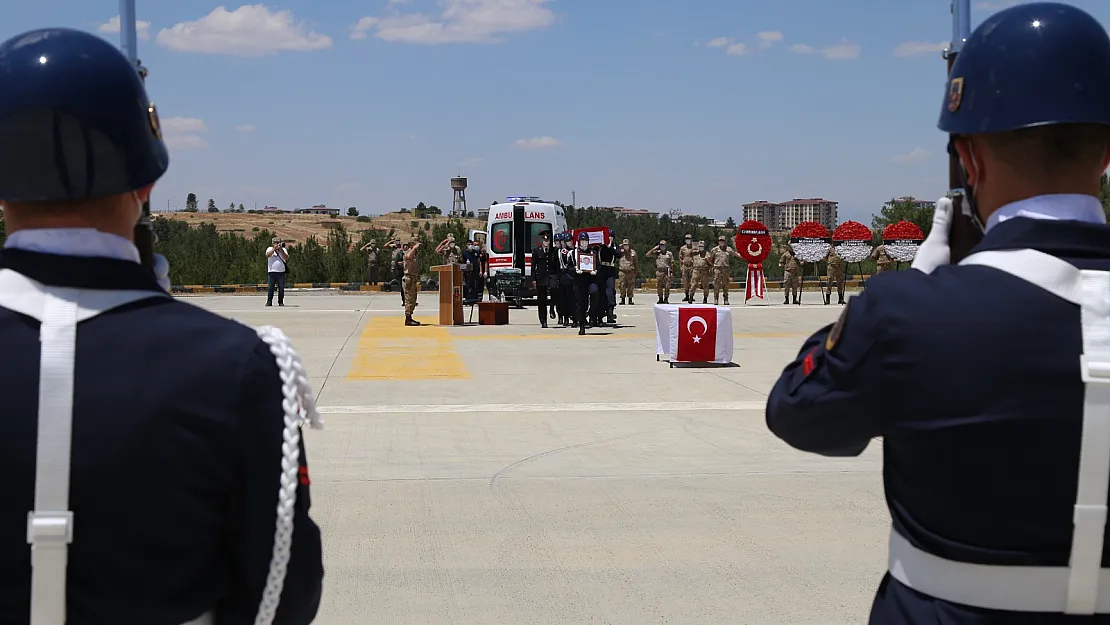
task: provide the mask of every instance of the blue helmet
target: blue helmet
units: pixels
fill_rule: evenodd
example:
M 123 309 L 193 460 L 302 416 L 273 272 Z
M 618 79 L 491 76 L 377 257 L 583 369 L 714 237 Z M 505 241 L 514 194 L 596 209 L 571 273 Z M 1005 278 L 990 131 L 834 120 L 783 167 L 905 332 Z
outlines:
M 137 69 L 123 54 L 104 39 L 85 32 L 61 28 L 30 31 L 0 44 L 0 199 L 11 201 L 51 201 L 101 197 L 138 190 L 160 179 L 169 165 L 157 112 L 147 95 Z
M 938 126 L 950 134 L 987 134 L 1051 124 L 1080 123 L 1110 125 L 1110 36 L 1096 19 L 1076 7 L 1055 3 L 1030 3 L 1003 10 L 988 18 L 971 33 L 954 61 Z
M 588 241 L 589 239 L 589 233 L 584 231 L 580 233 L 579 232 L 578 240 L 580 241 L 584 241 L 582 240 Z

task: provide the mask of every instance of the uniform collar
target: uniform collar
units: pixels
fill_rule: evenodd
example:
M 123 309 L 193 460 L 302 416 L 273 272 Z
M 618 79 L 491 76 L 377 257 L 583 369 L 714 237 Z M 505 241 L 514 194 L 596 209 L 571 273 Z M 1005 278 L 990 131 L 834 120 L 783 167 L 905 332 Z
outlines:
M 4 249 L 17 249 L 26 251 L 74 257 L 93 257 L 140 262 L 139 251 L 132 242 L 120 236 L 103 232 L 90 228 L 57 228 L 53 229 L 30 229 L 20 230 L 9 235 L 4 244 Z
M 1054 194 L 1037 196 L 1004 205 L 996 211 L 988 218 L 985 229 L 988 233 L 999 224 L 1016 217 L 1044 220 L 1069 220 L 1089 223 L 1106 224 L 1107 220 L 1101 202 L 1093 196 L 1078 194 Z

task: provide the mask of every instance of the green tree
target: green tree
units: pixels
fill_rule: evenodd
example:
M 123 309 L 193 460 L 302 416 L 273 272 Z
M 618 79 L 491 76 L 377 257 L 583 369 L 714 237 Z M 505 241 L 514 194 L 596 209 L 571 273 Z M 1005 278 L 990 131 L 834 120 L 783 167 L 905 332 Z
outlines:
M 730 216 L 726 221 L 726 228 L 731 229 L 736 229 L 737 226 L 733 218 L 733 217 Z
M 213 199 L 208 199 L 208 207 L 207 211 L 210 213 L 218 213 L 219 211 Z
M 197 197 L 195 193 L 190 192 L 187 195 L 184 211 L 194 213 L 198 212 L 198 202 Z
M 433 205 L 426 208 L 425 213 L 427 215 L 442 215 L 442 210 L 438 207 Z
M 245 208 L 243 204 L 241 202 L 238 206 L 237 211 L 239 213 L 243 213 L 245 212 Z
M 229 204 L 229 206 L 226 212 L 233 213 L 236 211 L 235 203 L 233 202 Z
M 876 237 L 881 237 L 882 230 L 887 226 L 903 220 L 909 221 L 917 225 L 926 236 L 930 232 L 934 209 L 914 205 L 910 202 L 897 202 L 892 200 L 883 207 L 878 214 L 872 215 L 871 229 Z
M 355 207 L 352 206 L 347 209 L 347 215 L 353 217 L 355 217 L 359 216 L 359 210 Z

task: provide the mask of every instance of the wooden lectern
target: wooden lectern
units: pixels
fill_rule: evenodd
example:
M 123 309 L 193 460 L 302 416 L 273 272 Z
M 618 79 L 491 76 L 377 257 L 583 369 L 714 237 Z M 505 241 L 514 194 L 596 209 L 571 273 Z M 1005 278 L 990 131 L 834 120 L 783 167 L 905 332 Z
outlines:
M 456 264 L 433 266 L 432 269 L 438 272 L 439 278 L 439 325 L 445 326 L 454 325 L 463 325 L 463 282 L 461 266 Z

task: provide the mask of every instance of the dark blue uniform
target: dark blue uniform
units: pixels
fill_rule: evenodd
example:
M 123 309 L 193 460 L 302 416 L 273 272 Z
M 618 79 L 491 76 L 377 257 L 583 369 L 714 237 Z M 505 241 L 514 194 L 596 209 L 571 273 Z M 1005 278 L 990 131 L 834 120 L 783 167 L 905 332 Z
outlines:
M 1110 481 L 1110 231 L 1099 198 L 1054 190 L 998 207 L 981 226 L 986 235 L 963 262 L 877 276 L 864 293 L 851 299 L 837 322 L 812 335 L 776 383 L 767 404 L 767 425 L 777 436 L 798 449 L 828 456 L 858 456 L 875 437 L 882 437 L 886 497 L 892 520 L 888 573 L 881 582 L 869 619 L 874 624 L 948 625 L 1110 623 L 1110 551 L 1107 547 L 1106 515 Z M 1072 6 L 1038 2 L 992 15 L 970 36 L 952 68 L 940 125 L 954 139 L 1069 123 L 1110 126 L 1110 39 L 1095 19 Z M 940 204 L 933 229 L 947 259 L 947 214 Z M 966 200 L 977 213 L 975 188 L 968 184 Z
M 254 329 L 169 297 L 128 238 L 105 231 L 17 228 L 13 227 L 0 258 L 0 345 L 4 345 L 0 386 L 7 418 L 0 444 L 0 468 L 7 477 L 6 510 L 0 522 L 0 623 L 178 625 L 185 623 L 254 624 L 274 553 L 280 476 L 293 475 L 292 535 L 284 586 L 273 624 L 308 625 L 318 610 L 323 575 L 320 531 L 309 517 L 309 477 L 302 443 L 299 462 L 283 467 L 284 417 L 282 382 L 273 352 Z M 115 198 L 124 203 L 161 177 L 169 164 L 159 122 L 135 69 L 122 54 L 101 38 L 79 31 L 52 29 L 23 34 L 0 45 L 0 193 L 12 211 L 49 210 L 60 201 L 73 211 L 87 198 Z M 54 566 L 60 545 L 64 569 Z M 50 429 L 64 422 L 67 434 Z M 71 316 L 66 319 L 51 317 L 60 310 Z M 58 327 L 75 331 L 62 337 Z

